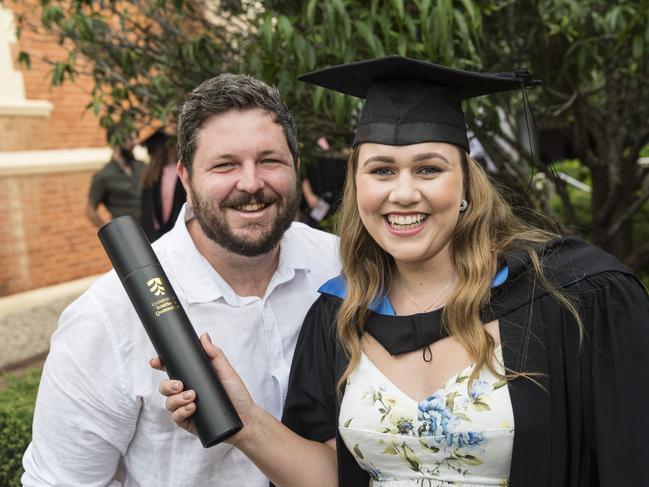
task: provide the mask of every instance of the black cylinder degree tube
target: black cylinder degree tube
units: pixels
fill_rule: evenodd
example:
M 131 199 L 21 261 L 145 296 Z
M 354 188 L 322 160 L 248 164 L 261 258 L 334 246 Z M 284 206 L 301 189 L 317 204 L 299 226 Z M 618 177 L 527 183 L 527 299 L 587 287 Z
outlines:
M 131 216 L 121 216 L 103 226 L 97 234 L 139 317 L 157 353 L 164 362 L 169 378 L 183 381 L 185 389 L 193 389 L 196 393 L 196 410 L 191 419 L 201 441 L 205 448 L 218 444 L 242 429 L 241 421 L 212 367 L 209 359 L 143 231 Z

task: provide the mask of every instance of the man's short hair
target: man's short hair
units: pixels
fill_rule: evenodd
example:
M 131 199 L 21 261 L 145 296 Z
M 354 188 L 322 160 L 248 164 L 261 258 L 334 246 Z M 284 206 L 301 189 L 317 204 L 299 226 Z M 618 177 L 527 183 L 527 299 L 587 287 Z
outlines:
M 189 170 L 190 174 L 193 160 L 197 146 L 199 131 L 205 121 L 212 116 L 232 110 L 244 110 L 260 108 L 270 113 L 274 122 L 282 126 L 295 165 L 299 157 L 299 149 L 295 122 L 286 105 L 283 101 L 278 90 L 257 79 L 247 75 L 222 74 L 204 82 L 192 91 L 185 100 L 180 111 L 178 122 L 178 153 L 180 162 Z

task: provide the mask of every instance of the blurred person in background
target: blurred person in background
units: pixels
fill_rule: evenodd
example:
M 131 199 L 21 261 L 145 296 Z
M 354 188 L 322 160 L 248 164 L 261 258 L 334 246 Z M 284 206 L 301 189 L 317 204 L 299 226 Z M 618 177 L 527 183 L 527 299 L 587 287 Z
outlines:
M 178 175 L 177 168 L 177 147 L 174 139 L 160 128 L 144 141 L 143 145 L 147 148 L 150 158 L 150 163 L 142 170 L 141 213 L 141 225 L 151 243 L 173 228 L 179 213 L 186 199 L 186 192 Z
M 134 139 L 130 138 L 122 143 L 116 143 L 113 130 L 108 130 L 107 139 L 112 148 L 111 160 L 93 176 L 89 192 L 86 214 L 95 226 L 100 227 L 107 223 L 97 211 L 100 203 L 104 205 L 113 219 L 128 214 L 139 220 L 141 213 L 140 202 L 141 182 L 141 174 L 145 165 L 140 161 L 136 160 L 132 152 L 135 145 Z
M 337 212 L 340 204 L 340 199 L 343 189 L 348 153 L 333 152 L 326 137 L 320 136 L 316 142 L 320 155 L 313 163 L 306 165 L 302 179 L 303 203 L 301 209 L 301 221 L 315 228 L 320 228 L 323 222 L 328 219 Z

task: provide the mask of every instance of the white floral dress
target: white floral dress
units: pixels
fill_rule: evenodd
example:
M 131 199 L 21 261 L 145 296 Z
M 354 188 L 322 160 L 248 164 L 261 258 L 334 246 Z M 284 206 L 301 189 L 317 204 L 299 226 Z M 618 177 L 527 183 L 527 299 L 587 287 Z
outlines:
M 371 475 L 371 487 L 428 487 L 459 486 L 466 487 L 492 485 L 506 486 L 510 467 L 514 433 L 514 418 L 507 383 L 495 376 L 484 366 L 470 391 L 466 390 L 473 364 L 450 378 L 442 388 L 420 402 L 413 400 L 387 379 L 363 353 L 359 365 L 349 377 L 340 409 L 339 428 L 342 439 L 361 467 Z M 502 373 L 504 369 L 501 349 L 499 345 L 495 351 L 497 370 Z

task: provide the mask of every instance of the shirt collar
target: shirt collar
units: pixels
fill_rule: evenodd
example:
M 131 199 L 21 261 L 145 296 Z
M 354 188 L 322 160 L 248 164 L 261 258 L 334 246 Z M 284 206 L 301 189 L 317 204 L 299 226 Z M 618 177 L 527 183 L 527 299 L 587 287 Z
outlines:
M 211 265 L 199 251 L 188 232 L 187 224 L 194 216 L 192 209 L 185 203 L 182 208 L 173 229 L 159 241 L 163 243 L 166 239 L 169 258 L 167 265 L 176 278 L 177 286 L 181 288 L 190 303 L 201 303 L 214 301 L 223 297 L 228 303 L 239 303 L 244 304 L 250 300 L 246 298 L 239 299 L 230 286 Z M 292 279 L 298 270 L 309 270 L 309 259 L 300 244 L 299 232 L 304 231 L 305 224 L 293 223 L 285 233 L 280 243 L 280 253 L 278 267 L 270 283 L 266 295 L 270 294 L 273 288 Z
M 280 252 L 278 269 L 285 270 L 292 269 L 293 271 L 300 270 L 308 271 L 313 264 L 312 260 L 304 250 L 304 243 L 300 235 L 311 228 L 306 225 L 298 222 L 293 222 L 280 241 Z

